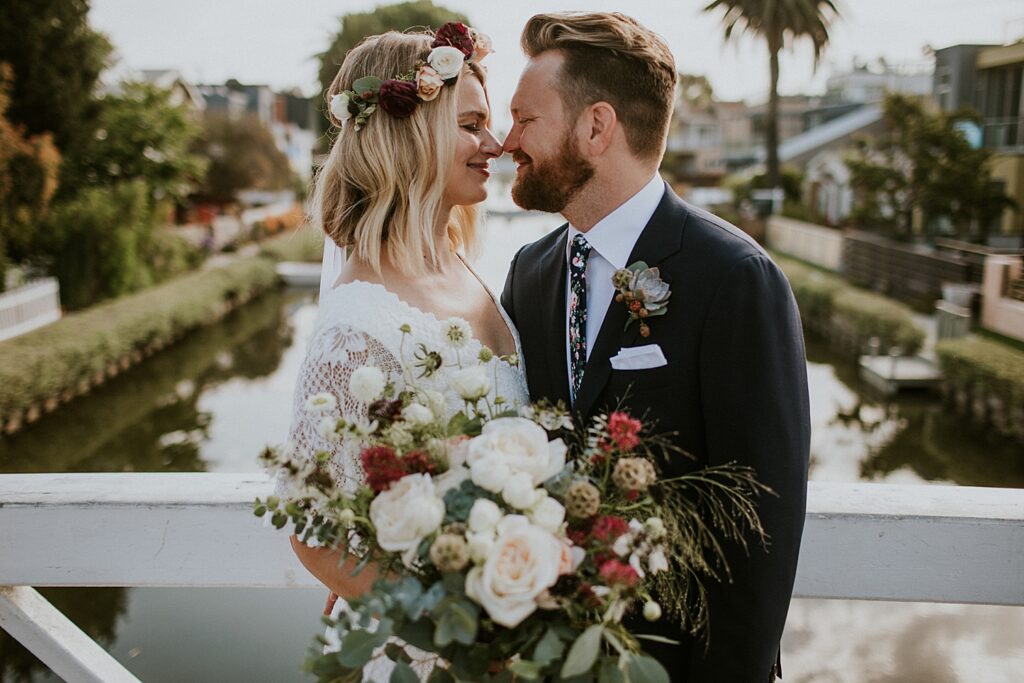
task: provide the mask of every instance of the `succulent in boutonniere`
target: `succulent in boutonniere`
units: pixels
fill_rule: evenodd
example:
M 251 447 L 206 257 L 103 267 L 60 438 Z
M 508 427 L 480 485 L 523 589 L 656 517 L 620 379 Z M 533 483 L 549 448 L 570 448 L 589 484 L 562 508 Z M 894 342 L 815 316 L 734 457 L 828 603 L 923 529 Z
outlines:
M 612 277 L 613 284 L 617 291 L 615 301 L 626 305 L 629 316 L 626 325 L 626 329 L 634 321 L 639 321 L 641 336 L 646 338 L 650 333 L 646 319 L 663 315 L 667 312 L 667 304 L 671 293 L 669 286 L 661 277 L 658 267 L 650 268 L 644 261 L 638 261 L 622 269 L 617 270 Z

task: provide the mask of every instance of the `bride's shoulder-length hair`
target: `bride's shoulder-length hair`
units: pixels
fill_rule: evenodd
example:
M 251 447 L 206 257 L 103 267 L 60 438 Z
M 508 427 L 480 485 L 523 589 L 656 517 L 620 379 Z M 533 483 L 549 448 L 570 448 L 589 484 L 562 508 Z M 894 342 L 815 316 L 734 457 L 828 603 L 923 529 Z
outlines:
M 433 231 L 454 159 L 457 136 L 458 95 L 456 86 L 443 86 L 435 100 L 421 103 L 410 117 L 397 119 L 378 109 L 357 132 L 351 120 L 344 124 L 332 120 L 341 129 L 324 164 L 317 173 L 311 208 L 313 222 L 340 246 L 354 250 L 353 256 L 371 265 L 379 274 L 382 255 L 403 273 L 417 275 L 438 264 L 441 250 L 459 249 L 472 254 L 477 244 L 477 210 L 475 206 L 454 206 L 447 231 L 451 244 L 439 244 Z M 348 53 L 325 97 L 328 103 L 334 95 L 353 88 L 353 83 L 363 76 L 375 76 L 384 80 L 412 71 L 417 61 L 426 59 L 431 49 L 433 34 L 390 32 L 367 38 Z M 479 65 L 468 63 L 458 78 L 477 77 L 483 84 L 486 76 Z

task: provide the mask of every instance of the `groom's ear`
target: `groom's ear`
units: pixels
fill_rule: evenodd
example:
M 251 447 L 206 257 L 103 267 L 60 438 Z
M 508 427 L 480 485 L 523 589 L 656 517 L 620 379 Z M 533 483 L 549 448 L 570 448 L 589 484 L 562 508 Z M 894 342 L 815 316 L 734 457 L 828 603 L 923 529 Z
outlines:
M 583 125 L 585 136 L 585 144 L 592 156 L 602 155 L 611 145 L 619 126 L 616 112 L 612 105 L 602 100 L 589 106 L 583 113 Z

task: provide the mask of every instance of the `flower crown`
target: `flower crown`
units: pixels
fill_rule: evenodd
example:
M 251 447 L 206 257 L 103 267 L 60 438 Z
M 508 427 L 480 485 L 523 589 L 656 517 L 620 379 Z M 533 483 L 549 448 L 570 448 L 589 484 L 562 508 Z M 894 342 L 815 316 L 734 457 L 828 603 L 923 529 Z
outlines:
M 491 42 L 487 36 L 459 22 L 447 22 L 435 32 L 431 50 L 425 62 L 421 60 L 416 63 L 412 71 L 389 80 L 383 80 L 373 76 L 366 76 L 356 80 L 351 90 L 346 90 L 334 95 L 330 102 L 330 112 L 343 125 L 352 118 L 357 132 L 379 108 L 394 118 L 406 118 L 412 115 L 420 103 L 435 100 L 443 86 L 454 83 L 466 63 L 478 62 L 492 51 Z

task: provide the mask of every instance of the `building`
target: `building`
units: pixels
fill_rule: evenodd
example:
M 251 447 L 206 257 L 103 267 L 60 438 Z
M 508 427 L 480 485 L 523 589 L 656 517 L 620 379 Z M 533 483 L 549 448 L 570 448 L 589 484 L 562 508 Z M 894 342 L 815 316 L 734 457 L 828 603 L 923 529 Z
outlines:
M 316 128 L 316 112 L 311 100 L 296 90 L 277 94 L 267 85 L 245 85 L 232 78 L 223 85 L 202 85 L 197 87 L 206 103 L 206 110 L 210 112 L 225 112 L 232 120 L 244 115 L 254 116 L 271 131 L 277 147 L 288 157 L 291 168 L 304 180 L 311 179 L 313 166 L 313 151 L 318 135 Z
M 1024 39 L 1009 45 L 957 45 L 935 51 L 936 66 L 932 94 L 939 107 L 948 112 L 972 108 L 981 114 L 982 120 L 979 142 L 993 151 L 992 177 L 1017 204 L 1018 209 L 1005 209 L 994 241 L 1017 245 L 1024 236 L 1024 111 Z

